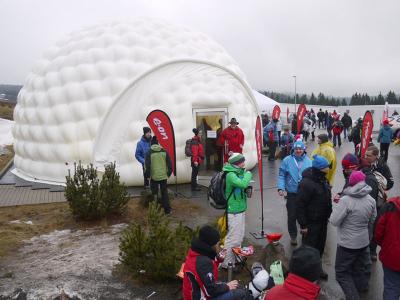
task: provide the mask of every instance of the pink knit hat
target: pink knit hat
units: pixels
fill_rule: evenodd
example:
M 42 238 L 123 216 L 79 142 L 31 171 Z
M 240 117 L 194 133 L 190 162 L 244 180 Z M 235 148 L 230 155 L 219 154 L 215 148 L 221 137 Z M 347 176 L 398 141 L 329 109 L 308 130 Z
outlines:
M 350 176 L 349 179 L 349 185 L 352 186 L 356 185 L 357 183 L 365 181 L 366 176 L 363 172 L 359 171 L 353 171 Z

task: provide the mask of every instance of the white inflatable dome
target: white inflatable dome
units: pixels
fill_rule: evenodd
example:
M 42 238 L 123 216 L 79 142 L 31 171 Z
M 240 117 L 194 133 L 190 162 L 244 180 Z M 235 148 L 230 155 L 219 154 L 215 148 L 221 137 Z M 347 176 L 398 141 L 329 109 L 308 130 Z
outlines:
M 131 22 L 115 22 L 91 27 L 71 34 L 46 51 L 28 76 L 19 96 L 14 114 L 15 124 L 13 131 L 15 142 L 15 174 L 25 179 L 53 183 L 64 183 L 66 175 L 74 162 L 92 163 L 100 167 L 106 163 L 115 161 L 123 181 L 129 185 L 142 185 L 142 168 L 134 156 L 136 145 L 142 134 L 142 127 L 147 125 L 145 119 L 149 112 L 155 109 L 164 110 L 170 117 L 175 128 L 178 182 L 190 182 L 190 160 L 184 157 L 185 140 L 191 136 L 191 130 L 194 126 L 193 109 L 210 108 L 227 108 L 229 118 L 237 117 L 246 137 L 244 151 L 249 169 L 256 164 L 256 150 L 254 136 L 255 121 L 258 113 L 258 108 L 251 90 L 245 80 L 243 74 L 235 62 L 222 47 L 205 35 L 182 26 L 173 25 L 159 20 L 138 19 Z

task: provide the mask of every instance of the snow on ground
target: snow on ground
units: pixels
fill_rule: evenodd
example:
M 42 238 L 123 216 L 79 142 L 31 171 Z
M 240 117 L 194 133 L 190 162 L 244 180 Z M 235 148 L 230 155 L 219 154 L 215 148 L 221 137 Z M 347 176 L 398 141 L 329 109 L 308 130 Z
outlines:
M 14 123 L 14 121 L 3 119 L 0 118 L 0 147 L 5 145 L 9 145 L 13 144 L 12 127 Z
M 25 242 L 24 246 L 11 259 L 0 266 L 0 271 L 14 274 L 12 278 L 5 278 L 0 281 L 0 295 L 10 295 L 18 288 L 22 288 L 28 295 L 28 299 L 51 299 L 60 294 L 61 288 L 70 296 L 74 295 L 82 299 L 98 299 L 108 294 L 113 295 L 113 299 L 134 299 L 135 295 L 122 283 L 113 278 L 112 273 L 114 266 L 118 263 L 119 251 L 119 239 L 121 231 L 125 228 L 125 224 L 113 225 L 110 229 L 94 229 L 73 231 L 69 230 L 55 231 L 49 234 L 35 237 Z

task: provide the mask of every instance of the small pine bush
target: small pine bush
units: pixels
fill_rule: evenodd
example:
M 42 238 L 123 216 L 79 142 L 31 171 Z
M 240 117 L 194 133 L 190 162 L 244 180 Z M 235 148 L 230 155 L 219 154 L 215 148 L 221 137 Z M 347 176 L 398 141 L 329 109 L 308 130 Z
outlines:
M 137 276 L 140 274 L 148 279 L 158 282 L 162 282 L 166 280 L 174 279 L 176 274 L 184 260 L 193 237 L 198 232 L 187 228 L 180 222 L 175 229 L 171 229 L 169 220 L 165 215 L 159 204 L 152 201 L 149 205 L 147 224 L 143 226 L 137 223 L 132 223 L 122 234 L 120 241 L 120 261 L 126 266 L 133 276 Z
M 80 163 L 74 165 L 74 175 L 69 174 L 66 178 L 65 196 L 69 204 L 71 212 L 76 219 L 85 220 L 91 220 L 100 219 L 113 214 L 122 214 L 125 210 L 129 200 L 126 186 L 120 182 L 120 177 L 115 168 L 115 163 L 105 166 L 105 171 L 101 180 L 98 178 L 97 171 L 92 164 L 85 167 Z

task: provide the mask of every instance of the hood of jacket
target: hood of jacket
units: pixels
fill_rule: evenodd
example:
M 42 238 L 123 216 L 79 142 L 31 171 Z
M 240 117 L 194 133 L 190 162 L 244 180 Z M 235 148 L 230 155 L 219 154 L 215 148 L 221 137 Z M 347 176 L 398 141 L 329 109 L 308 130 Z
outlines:
M 344 189 L 343 194 L 348 195 L 355 198 L 361 198 L 369 194 L 372 190 L 372 188 L 363 181 L 358 183 L 353 186 L 348 186 L 348 187 Z
M 141 141 L 145 143 L 150 143 L 151 139 L 152 138 L 147 139 L 144 135 L 141 137 Z
M 331 141 L 327 141 L 327 142 L 322 143 L 318 146 L 323 147 L 329 147 L 333 148 L 333 143 Z
M 387 131 L 391 131 L 391 129 L 390 125 L 384 125 L 383 128 L 383 130 Z
M 159 152 L 164 149 L 160 146 L 161 145 L 156 144 L 154 145 L 153 145 L 150 147 L 152 151 L 157 152 Z
M 229 164 L 227 164 L 223 167 L 223 171 L 228 172 L 234 172 L 239 175 L 243 174 L 245 170 L 245 169 L 233 166 L 234 165 L 227 163 Z
M 189 256 L 196 256 L 201 255 L 206 256 L 213 260 L 214 260 L 217 255 L 217 253 L 207 244 L 198 238 L 196 237 L 192 239 L 191 244 L 191 250 L 193 250 L 189 252 Z
M 392 198 L 388 199 L 388 202 L 392 202 L 396 207 L 397 208 L 397 212 L 400 213 L 400 197 L 394 197 L 396 198 Z
M 289 274 L 283 285 L 286 288 L 294 294 L 307 300 L 316 299 L 320 291 L 320 287 L 316 284 L 303 278 L 292 273 L 289 273 Z
M 322 182 L 326 181 L 326 174 L 318 169 L 317 169 L 313 167 L 309 167 L 303 171 L 302 176 L 304 178 L 309 178 L 314 181 L 321 182 Z

